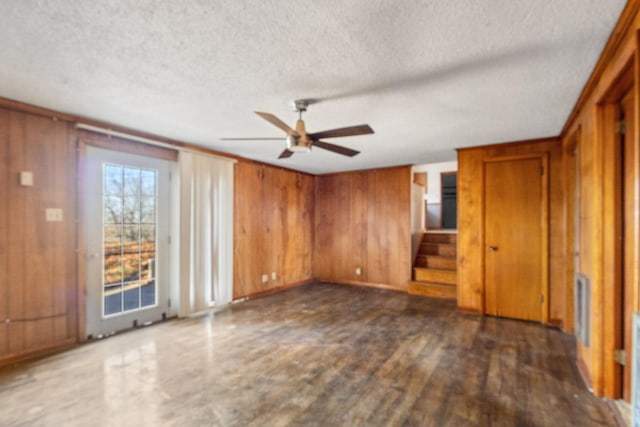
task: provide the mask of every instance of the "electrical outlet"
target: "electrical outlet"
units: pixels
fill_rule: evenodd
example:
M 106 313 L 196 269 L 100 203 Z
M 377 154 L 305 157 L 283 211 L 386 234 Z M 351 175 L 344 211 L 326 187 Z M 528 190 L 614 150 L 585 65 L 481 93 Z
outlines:
M 355 274 L 359 276 L 359 274 L 360 276 L 362 272 L 361 267 L 356 267 L 355 272 Z
M 277 278 L 276 272 L 272 272 L 271 277 L 272 280 L 276 280 Z
M 59 222 L 63 221 L 63 210 L 58 208 L 46 208 L 45 213 L 45 220 L 48 222 Z
M 269 278 L 268 274 L 263 274 L 262 277 L 262 282 L 263 284 L 268 282 Z

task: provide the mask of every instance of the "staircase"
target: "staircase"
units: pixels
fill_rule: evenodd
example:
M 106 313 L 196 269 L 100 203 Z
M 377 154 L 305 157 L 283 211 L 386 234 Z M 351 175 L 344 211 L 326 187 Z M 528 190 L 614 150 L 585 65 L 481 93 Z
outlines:
M 457 232 L 426 232 L 423 236 L 414 264 L 413 273 L 413 280 L 409 282 L 408 290 L 409 294 L 448 299 L 457 299 L 456 285 L 457 281 L 457 263 L 456 256 Z

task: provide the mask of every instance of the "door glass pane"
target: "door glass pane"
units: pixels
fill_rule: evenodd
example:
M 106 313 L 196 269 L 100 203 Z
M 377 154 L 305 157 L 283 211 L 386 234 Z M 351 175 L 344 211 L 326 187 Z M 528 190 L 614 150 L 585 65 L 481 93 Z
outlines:
M 123 192 L 122 184 L 123 186 L 123 169 L 121 165 L 106 164 L 104 173 L 105 173 L 104 181 L 105 193 L 107 195 L 121 195 Z
M 136 309 L 140 307 L 140 296 L 139 294 L 140 290 L 139 281 L 127 283 L 124 287 L 124 311 L 132 310 Z
M 121 236 L 122 232 L 121 225 L 105 225 L 104 230 L 104 285 L 114 284 L 118 284 L 122 282 L 122 240 Z
M 124 196 L 124 224 L 135 224 L 139 223 L 140 218 L 139 214 L 140 210 L 140 196 Z
M 155 235 L 155 226 L 143 225 L 141 228 L 141 248 L 140 252 L 141 258 L 141 279 L 149 281 L 155 278 L 155 258 L 156 254 Z
M 155 294 L 156 296 L 155 287 L 155 279 L 148 281 L 143 281 L 143 284 L 141 288 L 141 304 L 143 307 L 147 306 L 151 306 L 155 305 Z
M 119 195 L 105 195 L 104 202 L 104 220 L 105 224 L 121 224 L 123 220 L 123 198 Z
M 123 226 L 124 232 L 123 255 L 123 281 L 126 282 L 139 280 L 140 276 L 140 252 L 139 229 L 138 225 L 127 225 Z
M 134 195 L 138 196 L 140 193 L 140 169 L 134 168 L 124 167 L 124 195 Z
M 121 284 L 116 284 L 118 285 L 105 286 L 104 291 L 104 309 L 105 315 L 109 315 L 119 313 L 122 311 L 122 303 Z
M 156 256 L 156 216 L 157 202 L 156 195 L 157 171 L 105 163 L 104 168 L 103 224 L 104 232 L 104 268 L 103 281 L 104 315 L 106 316 L 156 305 L 156 270 L 155 266 Z
M 140 197 L 140 222 L 144 224 L 151 224 L 155 223 L 155 207 L 156 197 Z
M 141 170 L 141 195 L 146 196 L 154 196 L 155 198 L 156 192 L 156 175 L 155 171 L 147 170 Z

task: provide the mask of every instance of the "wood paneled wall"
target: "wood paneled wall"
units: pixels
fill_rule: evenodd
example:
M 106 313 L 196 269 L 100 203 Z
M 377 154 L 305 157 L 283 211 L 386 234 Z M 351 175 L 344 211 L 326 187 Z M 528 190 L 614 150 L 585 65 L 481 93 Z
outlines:
M 314 176 L 246 161 L 239 161 L 235 167 L 234 244 L 234 299 L 260 294 L 307 281 L 312 278 L 314 206 Z M 268 281 L 263 284 L 262 275 L 268 275 Z M 276 273 L 276 279 L 272 278 L 272 273 Z
M 411 277 L 411 236 L 410 223 L 411 201 L 411 167 L 397 167 L 393 168 L 325 175 L 316 177 L 314 276 L 320 280 L 351 284 L 366 284 L 405 290 Z M 356 275 L 356 268 L 360 268 L 361 274 Z
M 77 335 L 76 272 L 75 256 L 76 190 L 75 176 L 76 166 L 75 144 L 70 140 L 68 123 L 40 116 L 0 109 L 0 361 L 5 361 L 44 350 L 74 343 Z M 45 212 L 47 208 L 63 209 L 63 222 L 45 222 Z M 20 174 L 23 170 L 33 172 L 33 187 L 20 186 Z
M 484 160 L 490 158 L 545 153 L 549 155 L 549 273 L 549 322 L 562 325 L 566 318 L 565 311 L 564 218 L 562 168 L 562 148 L 559 138 L 548 139 L 465 149 L 459 150 L 458 155 L 458 306 L 460 310 L 473 312 L 484 313 L 484 269 L 483 258 L 485 249 L 483 245 L 484 209 Z
M 589 347 L 578 343 L 578 365 L 596 394 L 611 397 L 619 397 L 619 380 L 616 373 L 619 369 L 614 360 L 613 352 L 615 348 L 615 326 L 621 317 L 616 305 L 615 242 L 618 237 L 613 226 L 617 214 L 614 199 L 615 190 L 616 158 L 613 145 L 606 135 L 607 122 L 603 105 L 613 100 L 611 90 L 618 86 L 623 76 L 631 76 L 630 86 L 635 85 L 635 106 L 639 104 L 638 32 L 640 28 L 640 1 L 629 0 L 596 67 L 562 133 L 566 162 L 572 162 L 573 147 L 578 147 L 578 164 L 579 198 L 580 227 L 576 230 L 580 243 L 579 267 L 581 272 L 589 277 L 591 285 L 591 329 Z M 639 198 L 640 169 L 637 153 L 633 161 L 632 180 L 635 187 L 635 208 L 636 228 L 640 202 Z M 572 184 L 574 169 L 567 166 L 565 176 L 566 188 L 565 203 L 568 208 L 572 208 L 573 188 Z M 574 235 L 568 234 L 565 247 L 567 289 L 570 285 L 572 239 Z M 636 286 L 632 293 L 634 310 L 639 311 L 638 297 L 640 290 L 636 279 Z M 637 277 L 639 267 L 637 258 L 629 271 Z M 639 120 L 636 112 L 631 128 L 638 130 Z M 638 131 L 631 136 L 638 153 Z M 565 222 L 572 221 L 573 212 L 568 211 Z M 636 231 L 634 249 L 638 254 L 638 237 Z

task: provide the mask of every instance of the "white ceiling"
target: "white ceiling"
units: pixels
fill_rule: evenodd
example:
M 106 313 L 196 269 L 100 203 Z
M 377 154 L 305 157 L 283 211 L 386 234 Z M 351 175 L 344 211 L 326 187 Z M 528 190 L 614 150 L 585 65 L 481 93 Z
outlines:
M 322 173 L 406 164 L 430 163 L 455 159 L 455 148 L 558 135 L 585 84 L 626 2 L 622 0 L 456 0 L 445 1 L 339 0 L 253 1 L 225 0 L 182 0 L 178 1 L 114 0 L 99 2 L 79 0 L 0 0 L 0 96 L 124 126 L 238 155 L 312 173 Z M 304 116 L 308 132 L 368 123 L 376 134 L 328 140 L 363 152 L 353 159 L 319 149 L 277 161 L 285 141 L 220 141 L 221 137 L 280 136 L 284 133 L 253 113 L 254 109 L 273 113 L 293 127 L 297 117 L 289 103 L 298 98 L 319 98 Z

